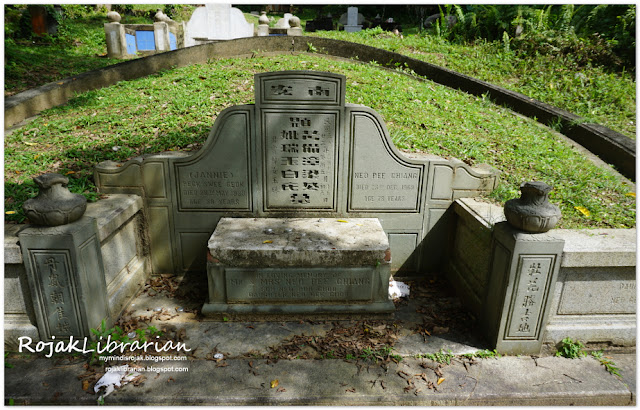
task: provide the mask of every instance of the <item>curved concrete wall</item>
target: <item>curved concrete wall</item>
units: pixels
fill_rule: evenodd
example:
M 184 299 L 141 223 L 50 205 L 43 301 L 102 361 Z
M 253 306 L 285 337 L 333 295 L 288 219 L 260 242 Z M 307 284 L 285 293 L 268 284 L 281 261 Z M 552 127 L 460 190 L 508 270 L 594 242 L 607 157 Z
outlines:
M 405 64 L 417 74 L 438 83 L 476 95 L 488 94 L 491 100 L 547 125 L 560 124 L 560 131 L 564 134 L 617 168 L 622 174 L 635 181 L 635 142 L 626 136 L 600 125 L 584 123 L 582 118 L 526 96 L 453 71 L 442 67 L 392 52 L 360 44 L 337 40 L 314 37 L 297 37 L 278 36 L 274 37 L 251 37 L 190 47 L 121 63 L 85 73 L 23 92 L 5 99 L 5 129 L 43 110 L 65 103 L 77 93 L 112 85 L 120 81 L 142 77 L 164 70 L 199 63 L 205 63 L 210 59 L 234 57 L 252 54 L 256 51 L 267 52 L 307 52 L 310 44 L 321 54 L 347 58 L 357 57 L 359 61 L 367 62 L 375 61 L 386 66 L 395 67 L 396 63 Z

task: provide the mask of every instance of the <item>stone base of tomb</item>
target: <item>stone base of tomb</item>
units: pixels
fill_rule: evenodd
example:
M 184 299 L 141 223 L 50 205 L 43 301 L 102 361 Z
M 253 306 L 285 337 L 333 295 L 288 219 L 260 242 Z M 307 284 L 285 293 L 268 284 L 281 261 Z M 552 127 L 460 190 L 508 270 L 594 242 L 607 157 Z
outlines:
M 388 240 L 377 218 L 352 218 L 348 219 L 322 218 L 222 218 L 209 242 L 209 256 L 207 266 L 209 297 L 202 310 L 204 316 L 214 316 L 221 313 L 244 315 L 349 314 L 369 314 L 392 313 L 395 306 L 388 296 L 391 260 Z

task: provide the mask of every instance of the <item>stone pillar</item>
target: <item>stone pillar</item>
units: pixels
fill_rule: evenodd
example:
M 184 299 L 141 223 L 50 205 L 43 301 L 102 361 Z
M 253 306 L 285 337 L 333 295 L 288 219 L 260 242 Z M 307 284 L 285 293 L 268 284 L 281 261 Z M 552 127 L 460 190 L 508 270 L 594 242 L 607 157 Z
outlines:
M 98 327 L 103 319 L 109 320 L 109 313 L 106 284 L 96 220 L 86 216 L 70 224 L 52 227 L 30 226 L 19 233 L 20 243 L 41 340 L 50 341 L 54 336 L 58 339 L 72 337 L 78 338 L 91 336 L 90 329 Z
M 495 224 L 492 245 L 492 263 L 481 326 L 490 343 L 502 354 L 539 354 L 560 265 L 565 240 L 559 239 L 548 233 L 531 234 L 511 227 L 507 222 Z
M 107 52 L 107 56 L 110 58 L 115 58 L 119 59 L 126 58 L 128 55 L 126 48 L 125 29 L 124 25 L 117 22 L 105 23 L 104 26 L 106 38 Z
M 165 22 L 156 22 L 153 24 L 154 28 L 154 35 L 155 41 L 156 51 L 170 51 L 169 29 L 169 25 Z

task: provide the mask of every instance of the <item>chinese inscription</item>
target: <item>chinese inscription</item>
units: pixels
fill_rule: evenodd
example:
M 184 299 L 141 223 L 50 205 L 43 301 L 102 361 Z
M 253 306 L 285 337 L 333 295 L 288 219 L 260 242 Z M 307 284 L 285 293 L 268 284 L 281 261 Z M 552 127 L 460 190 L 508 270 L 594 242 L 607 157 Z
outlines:
M 337 113 L 301 112 L 284 113 L 276 112 L 265 112 L 263 117 L 265 134 L 265 176 L 267 184 L 266 195 L 266 208 L 299 208 L 334 209 L 336 155 Z
M 57 336 L 69 336 L 73 334 L 76 326 L 72 326 L 72 322 L 75 322 L 75 317 L 73 311 L 73 303 L 70 283 L 67 262 L 64 254 L 44 253 L 38 253 L 34 255 L 37 271 L 42 279 L 42 291 L 45 302 L 49 326 L 51 333 Z
M 553 263 L 553 257 L 522 257 L 520 262 L 518 276 L 516 283 L 515 296 L 510 314 L 510 319 L 507 337 L 522 339 L 535 338 L 540 325 L 539 321 L 545 304 L 547 286 Z

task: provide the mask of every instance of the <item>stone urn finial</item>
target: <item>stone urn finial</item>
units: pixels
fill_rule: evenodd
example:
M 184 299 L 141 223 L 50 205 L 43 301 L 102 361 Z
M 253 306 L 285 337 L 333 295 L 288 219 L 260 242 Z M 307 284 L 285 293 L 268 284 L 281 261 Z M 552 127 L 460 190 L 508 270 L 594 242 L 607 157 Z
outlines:
M 289 19 L 289 24 L 291 28 L 301 27 L 301 22 L 299 17 L 295 16 L 294 16 Z
M 46 173 L 32 179 L 39 186 L 40 192 L 36 197 L 28 200 L 23 204 L 23 209 L 30 222 L 37 225 L 56 226 L 67 224 L 78 220 L 84 213 L 86 209 L 86 199 L 83 195 L 71 193 L 67 187 L 69 182 L 68 178 L 56 173 Z
M 109 11 L 106 16 L 109 22 L 112 23 L 118 23 L 121 21 L 121 17 L 119 13 L 115 11 Z
M 259 25 L 269 25 L 269 19 L 266 14 L 266 11 L 262 11 L 260 16 L 258 20 Z
M 520 187 L 521 197 L 509 200 L 505 203 L 504 212 L 508 223 L 516 228 L 533 233 L 541 233 L 546 232 L 553 228 L 561 218 L 561 211 L 557 206 L 548 202 L 548 194 L 553 188 L 547 184 L 542 182 L 535 181 L 522 183 Z

